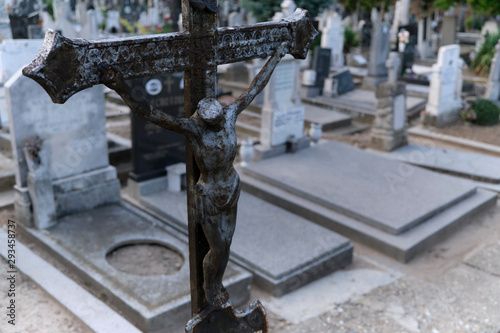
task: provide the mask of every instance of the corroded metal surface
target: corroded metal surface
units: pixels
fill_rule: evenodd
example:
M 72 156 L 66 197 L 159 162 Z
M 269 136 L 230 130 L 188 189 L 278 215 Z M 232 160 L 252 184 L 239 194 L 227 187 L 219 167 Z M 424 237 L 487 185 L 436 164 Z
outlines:
M 257 301 L 247 308 L 241 311 L 235 311 L 232 305 L 227 306 L 220 308 L 209 308 L 193 318 L 188 324 L 186 328 L 186 333 L 256 333 L 254 332 L 264 333 L 268 333 L 268 328 L 265 311 L 262 305 L 259 301 Z
M 175 33 L 143 37 L 124 38 L 100 41 L 91 41 L 67 38 L 54 31 L 49 30 L 46 34 L 45 40 L 41 50 L 35 59 L 23 70 L 23 74 L 33 79 L 43 86 L 55 103 L 63 103 L 75 93 L 100 83 L 100 75 L 96 65 L 103 61 L 118 67 L 126 79 L 158 75 L 165 73 L 176 72 L 246 60 L 271 55 L 278 45 L 285 41 L 291 42 L 288 52 L 298 59 L 304 59 L 310 44 L 317 33 L 313 27 L 307 11 L 298 10 L 295 14 L 278 22 L 268 22 L 248 26 L 219 28 L 213 34 L 193 33 Z M 216 58 L 203 59 L 206 52 L 211 49 L 212 43 L 215 47 Z M 192 55 L 198 55 L 200 59 L 192 59 Z

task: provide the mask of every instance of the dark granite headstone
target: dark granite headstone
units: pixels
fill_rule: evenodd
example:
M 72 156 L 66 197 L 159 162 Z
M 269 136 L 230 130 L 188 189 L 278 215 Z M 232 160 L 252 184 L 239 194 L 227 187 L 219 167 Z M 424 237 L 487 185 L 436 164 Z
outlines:
M 313 64 L 313 68 L 316 72 L 316 82 L 315 86 L 319 88 L 321 93 L 323 88 L 324 80 L 328 77 L 330 68 L 331 54 L 331 48 L 322 48 L 318 46 L 315 48 L 314 53 Z
M 351 74 L 349 70 L 345 69 L 332 75 L 332 78 L 336 80 L 337 82 L 337 95 L 341 95 L 346 93 L 355 89 L 355 85 L 352 78 Z
M 185 162 L 185 139 L 183 135 L 174 132 L 155 125 L 132 113 L 131 115 L 133 171 L 129 176 L 136 181 L 142 181 L 166 175 L 165 167 L 174 164 L 181 162 Z M 158 76 L 144 79 L 136 79 L 128 81 L 132 87 L 135 95 L 143 96 L 162 111 L 173 116 L 180 117 L 185 117 L 184 110 L 184 100 L 183 77 L 183 73 L 174 73 L 174 74 Z
M 373 25 L 371 21 L 366 21 L 366 23 L 362 26 L 361 33 L 361 46 L 364 47 L 370 47 L 371 43 Z

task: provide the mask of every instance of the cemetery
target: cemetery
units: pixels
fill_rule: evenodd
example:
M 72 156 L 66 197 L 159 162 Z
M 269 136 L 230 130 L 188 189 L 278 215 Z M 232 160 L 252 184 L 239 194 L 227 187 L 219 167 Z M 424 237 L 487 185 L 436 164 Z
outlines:
M 0 332 L 144 332 L 148 333 L 275 332 L 500 332 L 500 19 L 500 5 L 494 1 L 412 0 L 343 1 L 259 0 L 7 0 L 0 3 L 0 271 L 0 305 L 8 310 L 0 319 Z

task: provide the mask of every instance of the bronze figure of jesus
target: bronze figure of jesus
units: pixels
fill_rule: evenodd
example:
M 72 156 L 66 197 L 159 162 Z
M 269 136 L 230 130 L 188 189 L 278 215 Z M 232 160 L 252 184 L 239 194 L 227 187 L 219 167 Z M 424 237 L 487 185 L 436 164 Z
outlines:
M 192 149 L 195 160 L 200 170 L 200 176 L 195 187 L 197 222 L 201 224 L 210 248 L 203 261 L 203 287 L 208 304 L 218 308 L 229 302 L 229 297 L 221 282 L 229 259 L 231 241 L 235 230 L 238 200 L 240 192 L 240 179 L 233 165 L 237 150 L 237 141 L 235 127 L 237 117 L 265 87 L 281 58 L 288 52 L 289 42 L 283 42 L 277 48 L 245 92 L 230 105 L 223 108 L 215 98 L 205 98 L 201 100 L 195 113 L 189 118 L 178 118 L 162 112 L 143 98 L 133 95 L 130 87 L 125 81 L 121 72 L 115 67 L 104 63 L 100 64 L 101 82 L 119 94 L 135 114 L 159 126 L 185 135 Z

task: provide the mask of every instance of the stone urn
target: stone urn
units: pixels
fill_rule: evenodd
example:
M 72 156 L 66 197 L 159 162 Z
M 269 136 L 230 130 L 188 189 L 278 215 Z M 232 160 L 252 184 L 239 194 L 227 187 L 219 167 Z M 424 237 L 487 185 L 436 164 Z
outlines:
M 310 125 L 309 134 L 309 135 L 312 141 L 312 145 L 317 145 L 322 135 L 322 126 L 321 124 L 313 123 Z
M 240 156 L 242 160 L 241 165 L 244 166 L 248 165 L 252 159 L 254 155 L 253 141 L 249 140 L 244 140 L 240 147 L 239 152 Z

